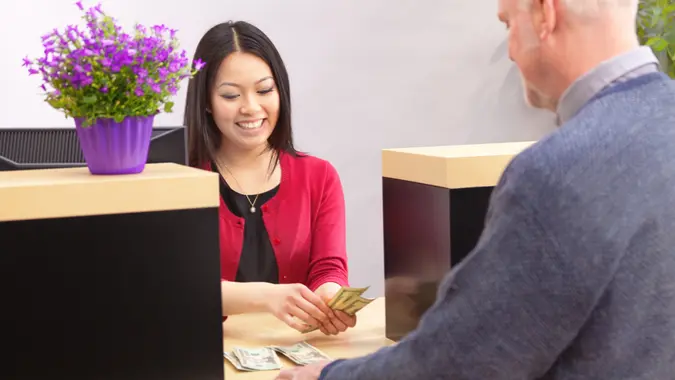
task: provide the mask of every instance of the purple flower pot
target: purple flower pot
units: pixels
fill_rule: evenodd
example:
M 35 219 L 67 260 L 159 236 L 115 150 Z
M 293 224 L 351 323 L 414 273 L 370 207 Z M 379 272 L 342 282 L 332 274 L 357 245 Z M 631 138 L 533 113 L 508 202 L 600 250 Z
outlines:
M 149 146 L 153 127 L 154 115 L 150 116 L 134 116 L 126 117 L 120 124 L 111 119 L 98 119 L 91 125 L 83 127 L 84 118 L 75 118 L 76 131 L 82 151 L 90 173 L 97 175 L 135 174 L 143 171 L 147 162 Z

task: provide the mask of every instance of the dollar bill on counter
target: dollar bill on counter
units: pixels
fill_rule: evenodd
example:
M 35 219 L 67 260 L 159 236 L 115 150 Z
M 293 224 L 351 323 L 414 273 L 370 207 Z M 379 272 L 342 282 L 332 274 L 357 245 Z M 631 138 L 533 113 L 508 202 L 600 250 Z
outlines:
M 223 354 L 238 369 L 249 371 L 265 371 L 282 369 L 281 363 L 275 351 L 269 347 L 253 348 L 233 347 L 233 355 L 238 362 L 239 366 Z
M 332 309 L 341 311 L 349 315 L 354 315 L 374 300 L 373 298 L 368 298 L 362 297 L 362 294 L 369 289 L 369 287 L 361 288 L 341 287 L 339 291 L 328 301 L 327 305 Z M 319 327 L 310 327 L 302 333 L 308 333 L 317 330 Z
M 269 347 L 282 354 L 295 363 L 302 366 L 326 360 L 331 360 L 331 358 L 319 350 L 308 343 L 303 341 L 303 342 L 298 343 L 291 346 L 272 346 Z
M 237 357 L 231 352 L 224 352 L 223 354 L 225 359 L 227 359 L 237 370 L 242 371 L 252 371 L 242 366 Z

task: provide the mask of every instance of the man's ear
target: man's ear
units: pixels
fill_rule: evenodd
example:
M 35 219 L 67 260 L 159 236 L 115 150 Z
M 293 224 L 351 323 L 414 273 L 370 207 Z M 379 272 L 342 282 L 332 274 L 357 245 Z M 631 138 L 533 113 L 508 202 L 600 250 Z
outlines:
M 533 0 L 534 6 L 533 12 L 536 12 L 536 23 L 535 27 L 538 35 L 541 40 L 547 39 L 554 31 L 557 25 L 558 19 L 557 8 L 559 0 Z

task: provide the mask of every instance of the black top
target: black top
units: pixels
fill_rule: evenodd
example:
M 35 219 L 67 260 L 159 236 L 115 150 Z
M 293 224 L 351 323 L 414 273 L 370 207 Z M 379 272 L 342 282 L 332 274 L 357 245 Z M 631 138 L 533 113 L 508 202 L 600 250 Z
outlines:
M 271 199 L 278 191 L 279 186 L 259 195 L 254 205 L 256 209 L 255 213 L 250 213 L 251 205 L 246 196 L 232 190 L 220 174 L 220 194 L 227 207 L 234 215 L 244 218 L 244 236 L 243 245 L 235 282 L 265 282 L 279 284 L 277 260 L 262 217 L 261 206 Z M 213 171 L 218 173 L 217 166 L 212 163 L 211 167 Z M 255 199 L 256 195 L 249 195 L 251 202 Z

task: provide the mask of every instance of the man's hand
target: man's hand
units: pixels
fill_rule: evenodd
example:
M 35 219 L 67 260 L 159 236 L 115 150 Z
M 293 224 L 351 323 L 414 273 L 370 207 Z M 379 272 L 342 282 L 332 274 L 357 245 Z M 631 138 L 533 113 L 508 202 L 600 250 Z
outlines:
M 287 369 L 282 370 L 274 380 L 316 380 L 320 377 L 321 372 L 326 365 L 330 363 L 330 361 L 325 361 L 323 362 L 319 362 L 304 366 Z
M 330 320 L 337 331 L 331 335 L 335 335 L 355 326 L 356 322 L 356 315 L 351 316 L 341 311 L 334 311 L 335 318 L 331 316 Z M 331 282 L 327 282 L 318 287 L 315 292 L 324 302 L 328 303 L 341 288 L 339 284 Z M 327 333 L 322 328 L 322 332 Z

